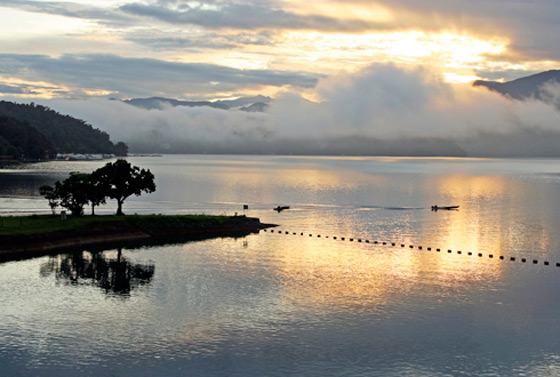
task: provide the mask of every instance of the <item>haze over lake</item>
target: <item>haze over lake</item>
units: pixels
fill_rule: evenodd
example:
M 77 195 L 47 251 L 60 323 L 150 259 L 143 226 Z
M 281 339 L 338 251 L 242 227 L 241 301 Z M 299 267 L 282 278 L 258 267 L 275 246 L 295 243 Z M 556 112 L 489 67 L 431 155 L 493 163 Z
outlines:
M 30 376 L 88 375 L 111 376 L 191 375 L 196 376 L 370 376 L 519 375 L 546 376 L 560 374 L 560 268 L 555 265 L 560 262 L 560 166 L 557 159 L 467 159 L 437 158 L 227 156 L 179 155 L 128 159 L 134 165 L 150 169 L 156 177 L 157 192 L 125 201 L 124 213 L 178 213 L 241 214 L 245 212 L 280 227 L 241 238 L 221 238 L 170 245 L 123 249 L 120 259 L 116 249 L 97 253 L 86 251 L 0 264 L 0 339 L 0 362 L 7 375 Z M 63 178 L 71 171 L 91 172 L 105 162 L 50 162 L 0 170 L 0 214 L 49 213 L 47 202 L 38 196 L 38 187 Z M 431 205 L 460 205 L 457 211 L 431 211 Z M 117 206 L 110 201 L 95 212 L 112 214 Z M 132 271 L 124 278 L 113 279 L 123 270 Z M 277 205 L 291 206 L 289 210 L 274 212 Z

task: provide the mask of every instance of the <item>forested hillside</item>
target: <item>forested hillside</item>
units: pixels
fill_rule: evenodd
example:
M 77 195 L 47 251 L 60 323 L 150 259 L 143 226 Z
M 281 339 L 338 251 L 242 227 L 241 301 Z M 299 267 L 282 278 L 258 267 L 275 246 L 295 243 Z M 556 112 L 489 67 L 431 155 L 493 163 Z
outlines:
M 19 125 L 26 123 L 46 137 L 47 140 L 51 142 L 54 147 L 54 153 L 74 153 L 107 154 L 126 155 L 127 147 L 124 143 L 113 144 L 108 134 L 98 129 L 96 129 L 82 120 L 74 118 L 68 115 L 63 115 L 47 107 L 34 104 L 20 104 L 4 101 L 0 101 L 0 116 L 13 118 L 20 121 Z
M 53 143 L 44 135 L 36 129 L 25 122 L 12 117 L 0 116 L 0 160 L 39 160 L 53 158 L 55 155 L 55 149 Z

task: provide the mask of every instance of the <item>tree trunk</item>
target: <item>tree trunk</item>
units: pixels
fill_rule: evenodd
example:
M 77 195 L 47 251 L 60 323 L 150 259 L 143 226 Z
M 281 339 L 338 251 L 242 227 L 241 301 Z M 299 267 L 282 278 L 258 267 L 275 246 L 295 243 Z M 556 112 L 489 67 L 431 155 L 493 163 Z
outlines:
M 123 201 L 119 200 L 117 200 L 118 207 L 117 210 L 116 214 L 117 216 L 121 216 L 125 214 L 123 213 L 122 210 Z

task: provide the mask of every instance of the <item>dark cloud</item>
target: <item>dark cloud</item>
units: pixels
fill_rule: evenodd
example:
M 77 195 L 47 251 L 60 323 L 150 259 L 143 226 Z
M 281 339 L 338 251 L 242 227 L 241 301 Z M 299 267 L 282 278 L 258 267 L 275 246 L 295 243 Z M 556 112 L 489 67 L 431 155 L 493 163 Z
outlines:
M 302 29 L 326 31 L 364 31 L 369 29 L 384 28 L 384 26 L 374 23 L 356 19 L 352 20 L 344 20 L 318 15 L 298 15 L 282 9 L 282 3 L 277 1 L 232 1 L 210 2 L 215 7 L 191 7 L 187 5 L 177 6 L 176 2 L 129 3 L 119 7 L 123 11 L 132 15 L 146 17 L 173 24 L 187 24 L 196 25 L 211 29 L 228 28 L 249 30 L 260 29 Z
M 18 87 L 6 85 L 1 85 L 0 83 L 0 93 L 3 94 L 24 94 L 30 92 L 24 87 L 22 87 L 18 86 Z
M 214 49 L 230 49 L 248 45 L 267 46 L 275 45 L 275 37 L 273 33 L 267 31 L 263 31 L 256 33 L 250 33 L 246 32 L 231 34 L 205 33 L 201 35 L 189 35 L 189 33 L 174 33 L 153 29 L 148 29 L 141 31 L 136 31 L 128 35 L 126 39 L 133 42 L 147 46 L 156 50 L 182 50 L 189 49 L 193 50 Z
M 186 92 L 207 92 L 227 90 L 231 91 L 246 87 L 275 86 L 290 86 L 310 88 L 315 86 L 319 75 L 292 71 L 264 70 L 242 70 L 218 65 L 170 62 L 154 59 L 125 58 L 112 55 L 64 55 L 58 58 L 41 55 L 0 54 L 0 74 L 19 77 L 28 80 L 45 81 L 60 85 L 117 92 L 122 96 L 150 96 L 165 91 L 166 95 L 179 96 Z
M 49 2 L 28 0 L 0 0 L 0 6 L 5 7 L 10 7 L 32 12 L 63 16 L 81 19 L 94 20 L 104 23 L 116 23 L 120 24 L 131 21 L 131 17 L 116 9 L 110 9 L 102 8 L 92 5 L 88 5 L 70 2 L 59 2 L 53 1 Z

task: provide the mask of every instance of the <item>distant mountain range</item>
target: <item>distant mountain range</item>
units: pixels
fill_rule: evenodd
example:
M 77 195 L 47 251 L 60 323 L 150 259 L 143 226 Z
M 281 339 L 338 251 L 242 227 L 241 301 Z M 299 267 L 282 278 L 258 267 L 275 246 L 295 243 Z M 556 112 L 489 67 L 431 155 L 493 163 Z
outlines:
M 233 100 L 205 101 L 186 101 L 162 97 L 136 98 L 121 101 L 133 106 L 150 110 L 162 110 L 166 108 L 182 106 L 189 107 L 209 107 L 217 109 L 226 110 L 234 109 L 251 112 L 261 112 L 265 110 L 268 105 L 272 100 L 272 98 L 260 95 L 252 97 L 244 97 Z
M 543 95 L 543 85 L 548 84 L 556 84 L 560 83 L 560 70 L 552 70 L 543 72 L 511 81 L 503 82 L 480 80 L 473 82 L 473 86 L 483 86 L 493 91 L 500 93 L 505 96 L 515 99 L 520 100 L 531 98 L 542 100 L 548 100 Z

